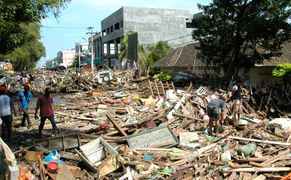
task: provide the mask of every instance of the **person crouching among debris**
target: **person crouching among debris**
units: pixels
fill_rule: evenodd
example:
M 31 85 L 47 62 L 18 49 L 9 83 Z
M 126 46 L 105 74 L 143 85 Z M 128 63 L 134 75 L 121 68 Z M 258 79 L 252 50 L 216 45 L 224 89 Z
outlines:
M 207 115 L 204 115 L 203 119 L 205 120 L 206 119 L 209 117 L 209 122 L 208 126 L 209 126 L 208 132 L 212 137 L 212 132 L 213 126 L 217 137 L 218 135 L 218 134 L 222 129 L 222 124 L 224 116 L 224 110 L 226 105 L 222 96 L 218 97 L 220 98 L 215 98 L 210 100 L 207 107 Z M 215 128 L 213 124 L 213 123 L 215 123 Z
M 53 99 L 50 95 L 51 93 L 51 89 L 47 87 L 45 90 L 44 95 L 40 96 L 37 101 L 35 112 L 35 119 L 38 119 L 38 109 L 40 109 L 40 122 L 41 120 L 39 127 L 39 136 L 42 137 L 42 131 L 44 127 L 46 119 L 49 119 L 50 123 L 51 121 L 52 129 L 52 136 L 56 136 L 56 133 L 59 132 L 59 131 L 56 124 L 54 116 L 53 103 Z

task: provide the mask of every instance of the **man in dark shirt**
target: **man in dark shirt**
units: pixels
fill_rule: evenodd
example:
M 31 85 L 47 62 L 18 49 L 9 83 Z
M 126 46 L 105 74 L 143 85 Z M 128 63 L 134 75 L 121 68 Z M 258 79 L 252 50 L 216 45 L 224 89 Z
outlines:
M 213 122 L 215 122 L 215 130 L 216 136 L 217 136 L 219 132 L 222 127 L 222 121 L 224 117 L 225 101 L 224 103 L 223 97 L 219 97 L 219 98 L 212 99 L 208 104 L 207 109 L 207 114 L 209 117 L 209 135 L 212 135 Z
M 46 88 L 45 91 L 44 95 L 39 97 L 37 103 L 35 111 L 35 119 L 38 119 L 38 109 L 40 109 L 40 113 L 41 121 L 39 128 L 39 132 L 40 138 L 42 135 L 42 130 L 44 126 L 46 119 L 49 119 L 50 123 L 51 121 L 52 129 L 52 136 L 56 136 L 56 134 L 58 130 L 54 117 L 53 104 L 53 99 L 50 95 L 51 91 L 50 88 Z

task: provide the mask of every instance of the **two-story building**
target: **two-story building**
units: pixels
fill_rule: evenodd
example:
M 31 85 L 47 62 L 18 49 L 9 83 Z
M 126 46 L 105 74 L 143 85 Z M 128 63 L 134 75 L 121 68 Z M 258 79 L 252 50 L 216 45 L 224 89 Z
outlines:
M 167 41 L 171 47 L 179 47 L 187 44 L 193 42 L 191 34 L 193 28 L 186 25 L 192 22 L 193 15 L 191 15 L 190 11 L 184 10 L 165 9 L 130 7 L 123 7 L 118 10 L 101 21 L 101 32 L 94 35 L 94 47 L 95 57 L 101 57 L 103 63 L 113 67 L 118 61 L 119 63 L 117 56 L 120 51 L 120 43 L 125 34 L 130 31 L 136 32 L 138 37 L 138 44 L 145 45 L 153 45 L 159 41 Z

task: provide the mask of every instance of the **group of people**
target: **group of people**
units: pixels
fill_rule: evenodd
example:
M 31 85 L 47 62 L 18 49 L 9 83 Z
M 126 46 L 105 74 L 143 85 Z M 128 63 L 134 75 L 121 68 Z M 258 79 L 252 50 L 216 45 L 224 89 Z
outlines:
M 32 124 L 31 119 L 29 113 L 30 104 L 33 97 L 32 95 L 30 86 L 26 82 L 23 86 L 23 90 L 19 91 L 17 96 L 17 100 L 13 95 L 9 93 L 9 89 L 4 85 L 0 86 L 0 115 L 2 122 L 2 138 L 9 142 L 11 141 L 12 124 L 13 120 L 13 115 L 17 117 L 16 109 L 14 105 L 15 100 L 17 102 L 19 111 L 22 113 L 22 117 L 21 126 L 26 126 L 26 121 L 28 124 L 27 128 L 30 128 Z M 44 126 L 46 119 L 49 119 L 52 125 L 52 136 L 55 136 L 58 132 L 58 128 L 56 124 L 54 116 L 53 103 L 53 99 L 50 95 L 51 93 L 51 89 L 47 87 L 43 95 L 39 97 L 36 104 L 35 113 L 35 120 L 39 119 L 40 114 L 39 136 L 41 137 Z M 40 112 L 38 116 L 39 109 Z
M 223 96 L 219 96 L 210 100 L 207 106 L 207 112 L 203 117 L 204 120 L 208 120 L 209 121 L 208 126 L 208 131 L 209 135 L 213 135 L 213 128 L 216 136 L 218 136 L 220 132 L 223 132 L 222 123 L 225 117 L 225 109 L 226 105 L 225 100 Z M 243 99 L 242 92 L 242 82 L 243 81 L 239 80 L 234 84 L 233 84 L 231 93 L 232 107 L 232 114 L 234 118 L 234 122 L 232 122 L 236 125 L 239 122 L 242 109 L 242 97 Z

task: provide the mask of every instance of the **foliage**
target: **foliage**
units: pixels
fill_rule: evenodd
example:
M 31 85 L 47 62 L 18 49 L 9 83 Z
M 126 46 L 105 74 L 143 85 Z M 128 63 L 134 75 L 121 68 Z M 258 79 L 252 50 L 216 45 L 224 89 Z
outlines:
M 139 45 L 138 48 L 138 58 L 139 68 L 143 71 L 145 71 L 147 68 L 152 66 L 156 61 L 169 54 L 172 50 L 172 49 L 168 44 L 167 42 L 163 41 L 159 41 L 158 43 L 152 46 L 146 47 L 142 45 Z M 134 32 L 132 31 L 130 31 L 126 33 L 126 35 L 122 38 L 121 43 L 120 53 L 118 56 L 119 59 L 122 60 L 127 58 L 128 54 L 128 36 Z
M 78 68 L 79 66 L 79 64 L 78 55 L 75 55 L 74 58 L 73 62 L 70 66 L 70 68 Z
M 6 54 L 12 51 L 16 48 L 22 46 L 26 42 L 30 41 L 32 37 L 28 34 L 26 28 L 28 24 L 33 23 L 40 23 L 41 19 L 47 17 L 48 14 L 51 13 L 58 17 L 61 8 L 65 6 L 65 5 L 72 0 L 12 0 L 6 1 L 8 0 L 0 0 L 0 54 Z
M 149 55 L 146 49 L 143 45 L 139 45 L 138 48 L 138 60 L 139 68 L 143 71 L 141 72 L 145 72 L 148 66 L 148 61 L 149 57 L 148 57 Z
M 128 55 L 128 36 L 134 32 L 132 31 L 128 31 L 121 40 L 120 54 L 119 52 L 118 57 L 118 59 L 122 60 L 127 59 Z
M 270 60 L 272 57 L 281 55 L 281 45 L 290 38 L 291 28 L 288 19 L 291 13 L 290 9 L 291 5 L 289 0 L 235 0 L 231 1 L 215 0 L 210 5 L 204 6 L 199 4 L 198 6 L 203 12 L 203 17 L 197 21 L 198 27 L 193 32 L 193 38 L 199 42 L 199 51 L 198 56 L 209 64 L 215 64 L 223 67 L 227 79 L 237 75 L 239 68 L 244 67 L 249 68 L 253 66 L 257 63 L 261 63 L 265 60 Z
M 277 66 L 272 72 L 273 76 L 278 77 L 282 77 L 286 75 L 291 73 L 291 64 L 289 63 L 285 63 L 281 64 L 277 65 Z
M 78 68 L 79 67 L 79 63 L 78 60 L 74 59 L 73 63 L 68 67 L 71 68 Z
M 13 65 L 15 70 L 21 71 L 22 70 L 29 70 L 35 67 L 36 63 L 41 57 L 45 55 L 45 49 L 42 43 L 40 42 L 39 25 L 35 23 L 33 23 L 26 25 L 22 24 L 23 28 L 27 31 L 27 36 L 31 37 L 29 41 L 26 42 L 21 46 L 15 49 L 11 52 L 5 55 L 4 57 L 5 59 L 9 59 Z
M 172 49 L 168 44 L 166 41 L 159 41 L 156 45 L 149 47 L 149 55 L 148 66 L 152 66 L 156 61 L 164 57 L 169 54 L 172 50 Z
M 160 72 L 159 74 L 155 74 L 153 77 L 153 78 L 162 80 L 163 81 L 168 81 L 172 79 L 171 75 L 167 72 Z

